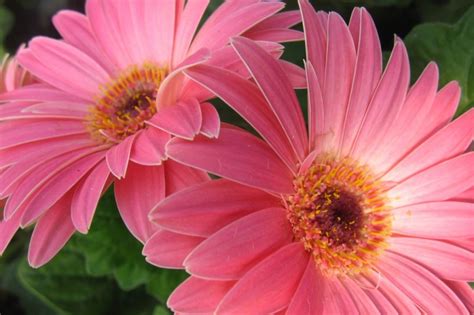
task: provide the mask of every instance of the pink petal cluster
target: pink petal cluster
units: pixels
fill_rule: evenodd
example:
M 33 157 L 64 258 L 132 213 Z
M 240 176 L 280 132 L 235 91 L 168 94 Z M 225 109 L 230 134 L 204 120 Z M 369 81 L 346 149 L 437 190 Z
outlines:
M 60 250 L 75 231 L 87 234 L 100 197 L 112 182 L 119 211 L 130 232 L 143 243 L 158 229 L 148 219 L 148 212 L 166 196 L 189 185 L 208 181 L 208 174 L 166 160 L 165 145 L 173 136 L 191 140 L 198 135 L 213 139 L 219 135 L 220 122 L 216 109 L 205 101 L 213 95 L 184 76 L 182 70 L 195 64 L 203 63 L 224 68 L 245 77 L 249 74 L 228 42 L 229 37 L 240 35 L 256 40 L 267 51 L 277 58 L 282 54 L 282 46 L 276 42 L 302 40 L 302 32 L 288 29 L 301 20 L 298 12 L 277 13 L 285 6 L 281 2 L 253 0 L 230 0 L 221 5 L 197 31 L 201 19 L 208 5 L 209 0 L 184 1 L 110 0 L 87 0 L 84 14 L 71 11 L 61 11 L 52 20 L 62 40 L 36 36 L 16 57 L 20 65 L 35 76 L 38 81 L 25 87 L 11 89 L 11 72 L 7 71 L 8 92 L 0 94 L 0 182 L 0 199 L 7 199 L 0 225 L 0 254 L 4 250 L 19 227 L 35 226 L 30 243 L 28 257 L 30 265 L 37 267 L 47 262 Z M 298 68 L 282 61 L 282 66 L 294 75 L 296 85 L 303 84 Z
M 167 145 L 167 153 L 173 160 L 224 177 L 187 188 L 162 201 L 150 216 L 160 227 L 145 245 L 144 253 L 150 263 L 166 268 L 185 268 L 191 276 L 173 292 L 168 302 L 170 309 L 182 314 L 473 314 L 474 295 L 466 282 L 474 280 L 473 228 L 474 154 L 466 151 L 474 136 L 474 109 L 452 121 L 460 96 L 460 87 L 453 81 L 438 91 L 438 68 L 433 62 L 429 64 L 413 86 L 409 87 L 410 73 L 407 51 L 402 41 L 397 37 L 388 63 L 383 70 L 381 48 L 374 23 L 365 9 L 355 8 L 348 26 L 337 13 L 316 12 L 306 0 L 300 0 L 306 39 L 306 74 L 308 85 L 308 129 L 290 80 L 281 66 L 256 43 L 241 37 L 233 39 L 232 46 L 245 64 L 254 81 L 249 81 L 230 71 L 209 65 L 196 65 L 185 70 L 186 75 L 216 94 L 245 119 L 260 134 L 260 138 L 233 126 L 223 126 L 218 140 L 197 136 L 192 142 L 174 137 Z M 365 250 L 344 256 L 350 246 Z M 338 215 L 330 218 L 317 209 L 329 210 Z M 321 196 L 315 205 L 304 200 L 315 196 Z M 334 229 L 326 228 L 324 219 L 332 219 Z M 372 242 L 355 243 L 365 234 Z M 354 238 L 334 238 L 348 236 L 347 231 L 354 232 Z M 360 210 L 370 207 L 372 217 Z M 360 224 L 360 229 L 353 229 L 350 224 Z M 326 249 L 313 244 L 329 244 Z

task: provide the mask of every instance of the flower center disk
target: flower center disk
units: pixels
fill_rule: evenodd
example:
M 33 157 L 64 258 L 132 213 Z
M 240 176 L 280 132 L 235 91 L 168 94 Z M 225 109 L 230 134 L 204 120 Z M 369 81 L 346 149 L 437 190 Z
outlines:
M 338 160 L 326 155 L 320 155 L 305 172 L 297 176 L 294 181 L 295 193 L 286 197 L 286 205 L 288 212 L 288 218 L 291 224 L 295 238 L 303 243 L 306 250 L 311 253 L 322 273 L 328 276 L 355 275 L 369 268 L 386 246 L 385 240 L 391 234 L 391 217 L 383 187 L 374 177 L 368 168 L 359 165 L 354 161 L 348 158 Z
M 147 63 L 140 67 L 134 66 L 122 72 L 117 78 L 101 88 L 101 92 L 96 99 L 96 103 L 92 106 L 86 122 L 87 128 L 93 138 L 101 142 L 119 142 L 129 136 L 146 127 L 145 121 L 150 119 L 156 112 L 155 100 L 158 88 L 167 74 L 167 70 L 150 63 Z

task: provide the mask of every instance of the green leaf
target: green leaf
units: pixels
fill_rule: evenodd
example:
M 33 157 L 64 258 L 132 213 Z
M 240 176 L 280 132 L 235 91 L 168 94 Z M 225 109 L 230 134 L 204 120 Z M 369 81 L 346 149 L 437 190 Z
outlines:
M 458 108 L 457 115 L 462 113 L 474 106 L 474 5 L 464 15 L 456 24 L 452 25 L 441 23 L 428 23 L 417 26 L 404 38 L 409 52 L 412 70 L 412 78 L 415 80 L 429 62 L 433 60 L 438 64 L 440 71 L 440 83 L 443 85 L 453 80 L 458 80 L 462 88 L 462 96 L 460 104 Z
M 85 269 L 84 258 L 80 253 L 69 248 L 64 248 L 50 263 L 39 269 L 32 269 L 24 260 L 19 267 L 19 277 L 22 284 L 33 293 L 59 314 L 103 314 L 107 311 L 107 306 L 113 304 L 113 295 L 109 294 L 114 291 L 114 284 L 112 279 L 107 279 L 100 277 L 90 277 Z
M 76 235 L 74 245 L 84 254 L 88 273 L 98 276 L 107 275 L 113 275 L 120 287 L 124 290 L 130 290 L 146 283 L 150 274 L 156 271 L 156 268 L 147 263 L 141 253 L 143 245 L 132 236 L 125 226 L 118 212 L 114 199 L 112 191 L 109 191 L 101 200 L 96 211 L 91 229 L 87 235 Z
M 147 286 L 147 291 L 152 295 L 163 303 L 166 303 L 167 300 L 172 291 L 182 282 L 187 278 L 187 274 L 183 271 L 179 270 L 160 270 L 160 272 L 157 272 L 152 275 L 149 282 Z

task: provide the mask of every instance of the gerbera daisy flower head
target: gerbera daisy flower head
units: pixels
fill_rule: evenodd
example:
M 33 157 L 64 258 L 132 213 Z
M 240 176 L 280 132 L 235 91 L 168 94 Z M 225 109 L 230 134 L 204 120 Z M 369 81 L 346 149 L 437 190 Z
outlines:
M 167 144 L 167 152 L 173 160 L 219 175 L 224 178 L 189 187 L 162 201 L 150 215 L 161 228 L 145 245 L 144 252 L 151 264 L 173 268 L 185 268 L 191 276 L 175 290 L 168 301 L 169 307 L 177 313 L 256 314 L 414 314 L 423 313 L 468 314 L 473 311 L 473 294 L 467 282 L 474 279 L 472 238 L 474 154 L 465 152 L 472 140 L 474 132 L 473 109 L 451 122 L 460 98 L 460 88 L 455 81 L 438 90 L 438 72 L 435 63 L 430 63 L 413 86 L 409 87 L 409 62 L 404 43 L 397 38 L 388 64 L 383 71 L 381 49 L 375 26 L 368 12 L 362 8 L 355 8 L 348 24 L 336 13 L 316 12 L 307 0 L 300 2 L 306 39 L 308 96 L 308 131 L 295 94 L 283 69 L 255 43 L 246 38 L 235 38 L 232 44 L 252 75 L 254 82 L 246 81 L 227 70 L 200 64 L 185 71 L 187 75 L 219 96 L 253 126 L 261 138 L 234 127 L 223 126 L 219 139 L 210 139 L 200 136 L 191 143 L 176 138 Z
M 164 145 L 174 136 L 191 140 L 199 133 L 211 138 L 218 136 L 220 123 L 217 111 L 207 100 L 212 94 L 184 76 L 180 71 L 194 64 L 203 62 L 228 69 L 245 77 L 249 74 L 228 42 L 230 37 L 240 35 L 258 40 L 261 46 L 275 57 L 282 55 L 281 42 L 303 39 L 302 32 L 288 29 L 301 20 L 297 11 L 278 13 L 284 6 L 282 2 L 251 0 L 227 1 L 214 11 L 197 31 L 198 26 L 209 0 L 183 1 L 132 1 L 88 0 L 85 6 L 85 15 L 71 11 L 61 11 L 52 20 L 63 40 L 35 37 L 17 57 L 20 64 L 38 79 L 38 83 L 0 95 L 2 103 L 0 153 L 0 196 L 7 199 L 0 228 L 0 253 L 4 250 L 17 228 L 36 223 L 29 246 L 28 261 L 33 266 L 41 266 L 55 255 L 75 231 L 87 233 L 99 198 L 112 182 L 119 211 L 130 232 L 143 243 L 155 232 L 156 228 L 148 219 L 148 212 L 164 197 L 188 185 L 208 180 L 207 174 L 166 160 Z M 297 85 L 298 69 L 282 61 L 283 66 L 293 73 Z

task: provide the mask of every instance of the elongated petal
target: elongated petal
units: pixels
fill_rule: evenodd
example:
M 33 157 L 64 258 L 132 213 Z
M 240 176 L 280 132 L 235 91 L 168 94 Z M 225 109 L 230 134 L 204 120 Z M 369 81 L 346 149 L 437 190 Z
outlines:
M 284 4 L 276 2 L 259 2 L 249 5 L 245 5 L 239 6 L 234 10 L 225 15 L 225 18 L 222 18 L 218 21 L 214 22 L 210 20 L 201 28 L 191 46 L 190 51 L 194 52 L 203 47 L 207 47 L 209 49 L 214 49 L 225 45 L 231 37 L 237 36 L 243 33 L 266 18 L 274 14 L 283 8 Z
M 418 203 L 441 200 L 445 200 L 455 196 L 472 186 L 472 179 L 474 176 L 474 167 L 466 167 L 466 165 L 474 165 L 474 153 L 471 152 L 457 157 L 436 165 L 411 177 L 393 188 L 389 192 L 392 202 L 392 206 L 397 207 Z
M 327 46 L 327 23 L 318 15 L 313 7 L 308 0 L 299 0 L 299 4 L 301 13 L 305 36 L 306 56 L 307 61 L 313 65 L 316 75 L 319 79 L 321 90 L 324 85 L 325 71 L 325 65 Z
M 147 123 L 169 133 L 181 138 L 191 140 L 199 133 L 202 123 L 202 116 L 200 104 L 196 99 L 192 99 L 185 102 L 180 102 L 175 105 L 173 105 L 163 108 L 150 120 Z
M 144 243 L 150 238 L 157 229 L 155 225 L 148 220 L 148 215 L 155 205 L 165 197 L 165 189 L 164 167 L 158 166 L 148 167 L 133 163 L 129 164 L 129 172 L 125 178 L 115 182 L 114 188 L 118 209 L 129 231 L 140 241 Z
M 399 288 L 403 292 L 407 295 L 424 311 L 428 313 L 436 313 L 440 311 L 449 314 L 468 314 L 467 310 L 463 304 L 450 288 L 444 284 L 441 280 L 429 271 L 416 263 L 404 257 L 388 252 L 384 252 L 384 258 L 377 264 L 377 268 L 382 272 L 383 277 L 385 277 Z
M 291 144 L 301 160 L 302 160 L 307 150 L 307 136 L 304 119 L 296 95 L 288 78 L 276 60 L 273 58 L 259 46 L 250 40 L 242 37 L 238 38 L 234 38 L 231 44 L 236 50 L 242 60 L 247 66 L 249 70 L 270 106 L 278 119 L 289 139 Z
M 390 170 L 388 174 L 384 175 L 383 179 L 389 181 L 402 180 L 407 177 L 435 164 L 456 156 L 466 151 L 472 141 L 474 134 L 474 109 L 472 109 L 458 119 L 449 124 L 429 138 L 408 155 L 398 164 Z
M 43 215 L 36 225 L 30 240 L 28 255 L 28 261 L 31 266 L 35 268 L 42 266 L 55 256 L 58 251 L 62 248 L 72 235 L 74 231 L 74 227 L 72 223 L 69 210 L 71 202 L 71 194 L 68 194 L 57 203 Z
M 0 222 L 0 257 L 4 252 L 6 248 L 19 228 L 20 226 L 20 221 L 21 217 L 24 213 L 19 211 L 14 214 L 8 220 L 2 219 Z
M 474 271 L 472 267 L 474 263 L 474 253 L 446 242 L 434 240 L 417 238 L 394 237 L 390 239 L 390 250 L 418 262 L 432 270 L 442 278 L 451 280 L 468 282 L 474 280 Z
M 76 189 L 73 196 L 71 206 L 71 218 L 74 225 L 77 230 L 82 233 L 87 233 L 90 227 L 95 210 L 106 185 L 107 179 L 109 178 L 110 172 L 105 161 L 102 161 L 95 167 L 85 179 Z
M 188 1 L 185 7 L 176 29 L 175 40 L 173 50 L 173 64 L 177 64 L 181 62 L 187 54 L 190 45 L 199 23 L 209 3 L 209 0 L 198 0 L 194 1 Z
M 209 139 L 201 136 L 197 136 L 194 141 L 190 142 L 176 138 L 172 139 L 167 146 L 167 154 L 173 159 L 184 164 L 198 168 L 215 174 L 247 185 L 280 193 L 288 193 L 292 191 L 292 178 L 291 173 L 282 162 L 274 153 L 267 144 L 249 133 L 233 128 L 222 128 L 221 133 L 218 139 Z M 243 155 L 242 148 L 246 149 Z
M 285 307 L 289 304 L 307 265 L 308 260 L 308 256 L 300 242 L 287 245 L 268 257 L 252 269 L 241 279 L 237 283 L 226 295 L 219 305 L 216 311 L 217 314 L 223 314 L 239 312 L 244 313 L 258 312 L 259 313 L 270 313 L 278 311 Z M 259 299 L 254 299 L 256 295 Z
M 340 148 L 342 155 L 348 154 L 351 148 L 357 132 L 362 122 L 366 110 L 369 105 L 371 97 L 382 74 L 382 52 L 376 28 L 374 23 L 368 12 L 363 8 L 358 10 L 354 9 L 349 27 L 352 33 L 357 54 L 349 102 L 346 110 L 341 137 L 341 146 Z
M 179 234 L 163 230 L 157 230 L 147 241 L 143 250 L 143 255 L 145 255 L 148 262 L 156 266 L 164 268 L 179 269 L 183 269 L 183 262 L 186 257 L 193 250 L 204 240 L 204 238 Z
M 52 121 L 32 120 L 30 121 L 25 121 L 19 122 L 17 121 L 5 122 L 0 125 L 0 133 L 3 135 L 0 138 L 0 149 L 10 148 L 18 145 L 46 139 L 58 138 L 63 136 L 70 135 L 85 134 L 86 131 L 82 122 L 78 122 L 74 120 L 60 120 Z M 22 132 L 18 132 L 20 128 Z
M 104 152 L 98 152 L 85 157 L 71 164 L 53 176 L 40 188 L 35 192 L 35 196 L 30 200 L 21 221 L 23 226 L 29 225 L 32 222 L 45 211 L 51 207 L 71 189 L 75 185 L 79 182 L 84 175 L 88 172 L 104 158 Z
M 202 279 L 191 276 L 178 287 L 171 295 L 168 300 L 167 304 L 173 311 L 187 313 L 185 312 L 196 313 L 196 312 L 203 313 L 213 313 L 216 307 L 228 291 L 231 289 L 235 282 L 233 281 L 215 281 Z
M 166 195 L 167 197 L 185 188 L 202 183 L 206 182 L 210 180 L 210 178 L 208 174 L 200 170 L 183 165 L 171 160 L 165 162 Z
M 332 137 L 326 137 L 326 141 L 323 142 L 323 147 L 330 150 L 333 149 L 334 144 L 338 145 L 340 142 L 345 114 L 347 110 L 347 104 L 349 99 L 356 59 L 355 47 L 348 28 L 342 18 L 338 15 L 334 13 L 330 13 L 328 19 L 327 50 L 324 80 L 324 84 L 322 89 L 325 115 L 324 117 L 326 126 L 332 133 Z
M 119 179 L 123 178 L 127 172 L 127 170 L 131 153 L 134 140 L 136 135 L 131 135 L 117 145 L 113 146 L 112 148 L 108 150 L 106 154 L 106 158 L 107 164 L 112 174 Z
M 288 139 L 274 114 L 268 105 L 258 87 L 241 77 L 229 71 L 204 65 L 189 68 L 185 73 L 194 80 L 207 88 L 223 100 L 253 126 L 269 144 L 288 166 L 292 170 L 296 171 L 297 159 Z
M 309 149 L 311 150 L 315 149 L 319 151 L 322 150 L 322 145 L 323 139 L 328 133 L 327 127 L 325 123 L 324 114 L 324 103 L 319 81 L 314 68 L 310 61 L 306 63 L 306 72 L 308 88 L 308 114 L 309 136 Z
M 398 208 L 392 210 L 393 218 L 392 227 L 395 232 L 405 235 L 409 235 L 426 238 L 447 239 L 445 240 L 474 238 L 474 232 L 472 226 L 472 220 L 474 213 L 474 204 L 465 202 L 446 201 L 442 202 L 429 202 L 406 206 Z
M 376 148 L 380 148 L 383 144 L 384 135 L 389 128 L 400 109 L 405 99 L 409 83 L 409 74 L 410 74 L 408 57 L 406 49 L 402 41 L 397 39 L 389 61 L 368 108 L 354 144 L 354 148 L 353 152 L 354 156 L 369 162 L 370 158 Z
M 265 192 L 251 188 L 223 179 L 211 181 L 187 188 L 169 197 L 162 202 L 155 208 L 150 217 L 154 221 L 164 228 L 184 234 L 200 236 L 209 236 L 228 224 L 252 212 L 269 207 L 277 207 L 280 203 L 279 199 Z
M 109 80 L 109 76 L 106 71 L 91 58 L 77 48 L 60 41 L 42 37 L 37 37 L 30 42 L 28 50 L 18 56 L 19 62 L 27 69 L 37 77 L 62 90 L 88 100 L 93 100 L 94 96 L 100 91 L 99 87 Z
M 221 124 L 218 112 L 212 104 L 208 103 L 202 103 L 201 106 L 202 120 L 202 124 L 200 132 L 210 138 L 217 138 L 219 134 L 220 128 L 220 124 Z
M 243 276 L 246 272 L 260 261 L 278 249 L 291 242 L 292 238 L 291 228 L 286 217 L 286 211 L 281 208 L 270 208 L 250 214 L 228 225 L 208 238 L 195 249 L 191 253 L 185 260 L 184 264 L 188 273 L 203 278 L 226 280 L 237 280 Z
M 149 127 L 138 134 L 134 140 L 132 150 L 130 156 L 130 160 L 138 164 L 145 165 L 160 165 L 165 158 L 165 146 L 168 141 L 171 138 L 169 134 L 165 132 L 153 127 Z
M 92 31 L 88 18 L 84 15 L 74 11 L 64 10 L 57 13 L 52 20 L 55 27 L 66 42 L 76 47 L 87 54 L 111 74 L 114 74 L 115 67 L 106 56 L 97 42 Z
M 374 292 L 379 292 L 382 296 L 382 298 L 378 300 L 382 302 L 384 297 L 396 310 L 395 314 L 421 314 L 420 309 L 416 305 L 412 299 L 398 288 L 398 287 L 387 278 L 382 275 L 379 271 L 370 271 L 358 277 L 358 281 L 363 285 L 368 288 L 367 292 L 370 293 L 377 294 Z M 381 310 L 387 311 L 391 308 L 383 308 Z

